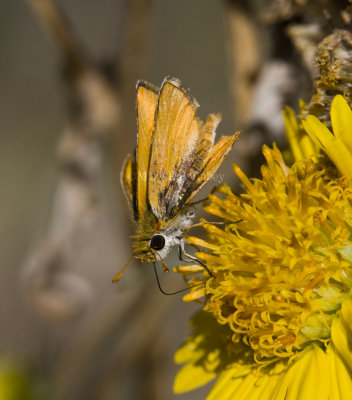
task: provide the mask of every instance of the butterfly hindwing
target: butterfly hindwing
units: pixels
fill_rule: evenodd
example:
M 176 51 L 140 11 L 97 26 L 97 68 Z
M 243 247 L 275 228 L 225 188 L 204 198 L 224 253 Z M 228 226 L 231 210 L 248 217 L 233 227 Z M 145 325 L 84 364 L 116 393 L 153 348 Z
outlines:
M 134 163 L 132 160 L 130 155 L 127 155 L 127 156 L 124 161 L 121 171 L 120 178 L 122 188 L 128 201 L 128 203 L 131 209 L 135 212 L 134 199 L 135 198 L 134 191 L 133 173 L 134 167 Z
M 199 123 L 199 128 L 200 134 L 197 151 L 195 153 L 193 159 L 192 164 L 182 190 L 182 194 L 180 198 L 180 205 L 181 207 L 191 199 L 196 193 L 199 185 L 195 186 L 195 182 L 197 178 L 203 170 L 206 157 L 207 157 L 210 150 L 212 149 L 215 139 L 216 132 L 215 131 L 217 126 L 221 120 L 221 114 L 210 114 L 207 119 L 204 125 L 200 120 Z M 208 180 L 206 178 L 205 184 Z
M 191 191 L 187 200 L 188 203 L 195 195 L 211 178 L 224 160 L 228 153 L 231 149 L 234 143 L 237 139 L 239 135 L 238 131 L 237 133 L 231 136 L 222 136 L 219 140 L 210 151 L 205 158 L 202 166 L 197 177 L 193 182 Z

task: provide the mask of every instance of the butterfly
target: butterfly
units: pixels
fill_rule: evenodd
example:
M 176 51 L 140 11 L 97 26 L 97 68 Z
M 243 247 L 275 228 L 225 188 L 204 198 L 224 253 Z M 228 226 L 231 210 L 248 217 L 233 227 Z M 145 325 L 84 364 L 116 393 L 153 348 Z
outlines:
M 121 173 L 121 184 L 133 214 L 136 227 L 133 239 L 133 254 L 122 270 L 112 280 L 119 280 L 124 269 L 133 256 L 144 263 L 162 261 L 173 246 L 178 246 L 180 259 L 184 256 L 192 260 L 197 260 L 185 252 L 183 232 L 192 225 L 194 214 L 191 210 L 191 200 L 210 179 L 217 170 L 239 136 L 238 132 L 231 136 L 224 136 L 214 145 L 215 131 L 221 119 L 220 114 L 210 114 L 204 123 L 195 115 L 199 105 L 177 78 L 165 77 L 160 89 L 145 81 L 139 80 L 136 86 L 137 96 L 136 103 L 138 132 L 137 137 L 137 145 L 134 158 L 128 155 L 124 162 Z M 168 270 L 164 264 L 164 271 Z

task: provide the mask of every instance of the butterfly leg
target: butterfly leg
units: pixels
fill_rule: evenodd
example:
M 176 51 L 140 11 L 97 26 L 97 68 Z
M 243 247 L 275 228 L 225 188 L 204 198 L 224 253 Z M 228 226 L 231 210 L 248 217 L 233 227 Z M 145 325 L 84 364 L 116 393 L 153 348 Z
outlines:
M 214 277 L 213 273 L 209 270 L 209 268 L 195 257 L 187 253 L 186 253 L 183 239 L 181 239 L 179 245 L 179 257 L 180 261 L 192 261 L 198 264 L 204 268 L 208 273 L 211 277 Z M 184 257 L 188 258 L 186 259 L 182 258 Z

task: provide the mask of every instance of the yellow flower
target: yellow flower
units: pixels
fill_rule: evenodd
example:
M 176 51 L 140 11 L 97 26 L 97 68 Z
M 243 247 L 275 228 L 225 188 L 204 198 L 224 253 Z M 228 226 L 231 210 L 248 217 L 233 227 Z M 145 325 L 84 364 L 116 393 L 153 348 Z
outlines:
M 341 95 L 337 95 L 333 100 L 331 110 L 331 123 L 334 135 L 313 115 L 308 115 L 306 121 L 302 121 L 304 128 L 310 137 L 319 147 L 323 149 L 330 159 L 335 165 L 342 175 L 352 178 L 352 112 L 346 100 Z
M 351 178 L 352 176 L 352 112 L 347 102 L 342 95 L 336 95 L 332 102 L 331 109 L 331 122 L 333 134 L 330 131 L 319 119 L 312 115 L 308 115 L 306 120 L 302 120 L 302 128 L 298 123 L 293 110 L 288 107 L 286 107 L 283 113 L 287 137 L 295 159 L 297 160 L 309 158 L 318 154 L 318 149 L 322 149 L 334 164 L 341 174 Z M 304 131 L 308 132 L 308 137 Z
M 291 107 L 286 107 L 283 111 L 283 118 L 285 126 L 286 132 L 286 136 L 288 141 L 295 160 L 301 160 L 310 158 L 316 156 L 319 152 L 319 147 L 310 138 L 306 133 L 303 128 L 298 122 L 294 112 Z
M 196 254 L 215 275 L 210 279 L 204 274 L 205 289 L 193 288 L 184 300 L 196 300 L 205 295 L 203 311 L 192 320 L 193 333 L 175 355 L 176 363 L 185 363 L 176 378 L 174 391 L 178 393 L 196 388 L 217 377 L 217 381 L 208 396 L 208 400 L 253 399 L 268 400 L 290 399 L 301 400 L 316 399 L 320 400 L 351 399 L 352 393 L 352 178 L 340 169 L 334 158 L 342 145 L 346 149 L 344 161 L 348 166 L 352 161 L 352 157 L 348 158 L 349 145 L 347 138 L 352 121 L 350 112 L 345 115 L 346 110 L 341 95 L 332 104 L 332 124 L 335 136 L 327 143 L 325 126 L 309 115 L 303 125 L 314 142 L 320 145 L 343 175 L 331 174 L 331 166 L 313 153 L 314 158 L 298 157 L 298 161 L 290 167 L 286 165 L 279 150 L 264 146 L 263 152 L 267 162 L 262 168 L 262 179 L 250 179 L 235 165 L 235 172 L 244 184 L 245 192 L 237 197 L 226 184 L 219 188 L 220 196 L 210 195 L 206 211 L 225 220 L 225 227 L 208 224 L 203 225 L 208 235 L 207 241 L 189 236 L 188 242 L 208 249 Z M 337 141 L 344 144 L 332 149 Z

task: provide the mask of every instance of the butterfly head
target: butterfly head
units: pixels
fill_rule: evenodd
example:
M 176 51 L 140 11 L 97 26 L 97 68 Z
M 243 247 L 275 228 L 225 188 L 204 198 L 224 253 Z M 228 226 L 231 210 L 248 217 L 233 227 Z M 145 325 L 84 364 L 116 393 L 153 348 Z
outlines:
M 133 240 L 134 253 L 135 257 L 143 263 L 149 263 L 159 261 L 165 259 L 171 248 L 179 245 L 182 240 L 184 228 L 191 225 L 194 214 L 188 211 L 187 213 L 182 214 L 178 214 L 173 218 L 167 221 L 156 221 L 152 223 L 149 221 L 142 221 L 136 235 L 132 236 Z
M 134 251 L 135 257 L 143 263 L 150 263 L 154 262 L 159 261 L 160 258 L 164 258 L 169 251 L 168 238 L 165 234 L 161 233 L 156 233 L 151 238 L 143 239 L 136 237 L 134 241 Z

